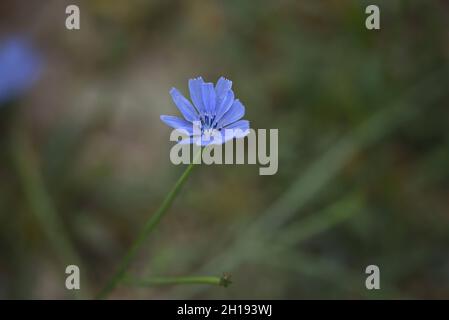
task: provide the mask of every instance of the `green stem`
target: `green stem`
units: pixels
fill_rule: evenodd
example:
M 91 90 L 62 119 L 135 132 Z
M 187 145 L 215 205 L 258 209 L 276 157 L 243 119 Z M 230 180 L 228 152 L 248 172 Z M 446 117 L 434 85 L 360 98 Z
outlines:
M 124 280 L 127 284 L 135 286 L 146 287 L 152 286 L 175 285 L 185 284 L 189 285 L 191 284 L 195 285 L 200 284 L 222 286 L 226 287 L 230 284 L 230 280 L 225 276 L 221 277 L 211 276 L 185 276 L 181 277 L 155 277 L 144 279 L 128 279 Z
M 157 210 L 147 221 L 120 264 L 116 272 L 99 293 L 97 296 L 98 299 L 103 299 L 107 297 L 124 277 L 131 262 L 149 235 L 159 223 L 161 219 L 171 206 L 177 195 L 191 173 L 196 161 L 201 155 L 201 150 L 194 156 L 193 162 L 189 165 L 181 176 L 177 181 L 171 191 L 166 196 L 161 205 Z

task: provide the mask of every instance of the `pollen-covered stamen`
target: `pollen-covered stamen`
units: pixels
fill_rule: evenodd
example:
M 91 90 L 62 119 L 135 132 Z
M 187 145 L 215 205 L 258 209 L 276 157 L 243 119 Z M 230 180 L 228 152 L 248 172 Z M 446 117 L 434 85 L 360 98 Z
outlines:
M 206 114 L 200 117 L 201 126 L 201 129 L 203 133 L 210 129 L 216 129 L 217 125 L 215 122 L 214 124 L 215 116 L 211 116 L 208 114 Z
M 217 133 L 221 131 L 221 128 L 217 128 L 217 124 L 212 120 L 214 120 L 213 117 L 211 119 L 209 116 L 205 116 L 205 117 L 204 121 L 201 121 L 201 131 L 202 135 L 210 137 Z

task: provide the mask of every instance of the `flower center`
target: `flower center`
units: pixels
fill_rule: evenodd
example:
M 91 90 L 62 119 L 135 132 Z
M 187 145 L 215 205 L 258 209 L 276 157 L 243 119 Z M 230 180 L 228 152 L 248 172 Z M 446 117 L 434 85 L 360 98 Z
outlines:
M 203 134 L 212 134 L 217 128 L 217 123 L 214 123 L 215 117 L 216 116 L 203 115 L 205 116 L 201 118 L 201 130 Z

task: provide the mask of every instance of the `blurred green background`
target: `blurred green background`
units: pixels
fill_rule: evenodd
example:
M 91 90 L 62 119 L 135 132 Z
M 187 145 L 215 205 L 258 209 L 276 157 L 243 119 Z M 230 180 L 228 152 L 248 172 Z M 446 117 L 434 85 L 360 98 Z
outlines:
M 172 165 L 169 160 L 169 130 L 159 119 L 159 114 L 178 114 L 168 92 L 173 85 L 187 95 L 187 79 L 198 76 L 214 82 L 222 75 L 233 81 L 235 95 L 244 103 L 252 128 L 279 128 L 279 172 L 273 176 L 259 176 L 257 165 L 215 165 L 196 168 L 176 202 L 132 265 L 130 273 L 139 277 L 231 274 L 233 283 L 229 288 L 199 285 L 138 288 L 121 285 L 110 297 L 150 299 L 197 298 L 265 299 L 340 298 L 449 298 L 449 111 L 448 107 L 449 3 L 443 0 L 363 1 L 352 0 L 314 1 L 148 1 L 138 0 L 46 1 L 0 1 L 0 35 L 25 34 L 44 59 L 40 80 L 19 98 L 0 109 L 0 298 L 74 298 L 65 287 L 65 266 L 76 261 L 81 268 L 81 290 L 84 297 L 92 297 L 112 274 L 145 220 L 153 213 L 185 167 Z M 76 3 L 81 9 L 81 30 L 72 32 L 65 28 L 65 6 Z M 365 29 L 365 6 L 376 3 L 381 9 L 381 31 Z M 380 267 L 381 291 L 365 289 L 365 268 L 372 263 Z

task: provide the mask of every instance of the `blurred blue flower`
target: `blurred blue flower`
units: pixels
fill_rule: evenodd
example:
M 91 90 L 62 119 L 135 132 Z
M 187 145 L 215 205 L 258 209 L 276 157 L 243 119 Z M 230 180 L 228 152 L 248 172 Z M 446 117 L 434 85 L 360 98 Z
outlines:
M 204 82 L 202 78 L 189 79 L 190 96 L 193 104 L 180 93 L 176 88 L 172 88 L 170 93 L 175 104 L 183 115 L 184 119 L 174 116 L 163 115 L 160 117 L 163 122 L 172 128 L 181 130 L 189 136 L 185 139 L 181 140 L 180 143 L 193 143 L 204 146 L 210 144 L 221 144 L 234 138 L 240 138 L 246 136 L 249 132 L 249 121 L 245 120 L 239 120 L 245 115 L 245 108 L 239 100 L 235 99 L 231 81 L 221 77 L 214 87 L 213 83 Z
M 40 57 L 28 41 L 20 37 L 11 37 L 0 41 L 0 105 L 4 103 L 8 102 L 17 98 L 33 85 L 32 84 L 39 78 L 42 65 L 42 62 Z

